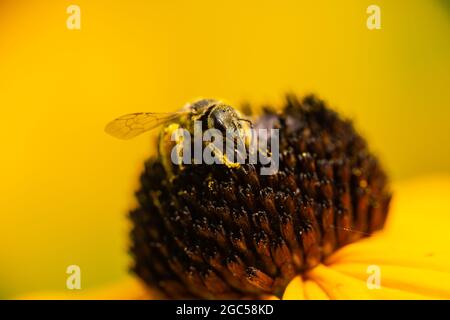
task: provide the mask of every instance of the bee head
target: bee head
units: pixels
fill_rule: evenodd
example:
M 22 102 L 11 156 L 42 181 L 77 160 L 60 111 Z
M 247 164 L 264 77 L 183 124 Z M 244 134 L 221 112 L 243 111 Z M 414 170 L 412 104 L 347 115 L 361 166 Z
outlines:
M 218 104 L 213 106 L 209 113 L 207 121 L 208 128 L 214 128 L 219 130 L 226 133 L 226 130 L 238 131 L 242 129 L 241 121 L 240 117 L 236 111 L 232 107 L 225 104 Z

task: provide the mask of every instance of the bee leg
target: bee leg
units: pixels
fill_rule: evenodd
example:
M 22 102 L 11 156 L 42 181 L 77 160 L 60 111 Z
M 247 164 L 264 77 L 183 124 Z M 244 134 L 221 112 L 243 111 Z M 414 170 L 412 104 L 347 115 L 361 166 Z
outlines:
M 240 166 L 241 165 L 237 162 L 234 162 L 230 161 L 226 155 L 218 148 L 212 143 L 210 143 L 206 145 L 205 148 L 208 148 L 211 154 L 214 154 L 214 157 L 217 159 L 218 163 L 223 164 L 230 168 L 239 168 Z

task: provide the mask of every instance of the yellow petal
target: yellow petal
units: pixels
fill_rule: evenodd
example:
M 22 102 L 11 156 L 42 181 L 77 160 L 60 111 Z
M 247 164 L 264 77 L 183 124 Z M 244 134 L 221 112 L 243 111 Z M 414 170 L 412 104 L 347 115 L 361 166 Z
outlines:
M 385 287 L 409 292 L 433 298 L 450 299 L 450 273 L 426 269 L 410 267 L 406 267 L 391 265 L 379 265 L 380 271 L 381 286 Z M 367 264 L 349 263 L 342 263 L 333 265 L 332 269 L 347 275 L 361 280 L 365 283 L 369 275 L 367 272 Z
M 354 300 L 371 299 L 381 299 L 385 300 L 394 299 L 406 299 L 410 300 L 415 299 L 431 299 L 431 297 L 412 292 L 384 287 L 378 288 L 372 288 L 367 285 L 367 274 L 363 277 L 358 278 L 353 274 L 348 274 L 345 272 L 339 272 L 339 268 L 332 268 L 324 266 L 321 266 L 308 273 L 308 277 L 312 280 L 308 283 L 314 283 L 313 281 L 320 285 L 327 294 L 333 299 L 350 299 Z
M 392 240 L 392 244 L 398 242 L 405 245 L 407 248 L 408 244 L 421 245 L 427 245 L 431 248 L 444 250 L 445 252 L 450 253 L 450 249 L 447 244 L 450 239 L 448 229 L 450 226 L 450 177 L 427 177 L 401 184 L 394 188 L 394 195 L 390 214 L 383 235 L 386 240 Z
M 311 280 L 304 280 L 304 291 L 305 299 L 312 300 L 329 300 L 330 298 L 322 288 L 315 282 Z
M 367 265 L 392 265 L 408 267 L 421 268 L 431 270 L 446 272 L 450 272 L 450 262 L 448 250 L 433 247 L 428 244 L 404 243 L 394 243 L 388 239 L 383 238 L 383 234 L 379 234 L 370 238 L 349 245 L 343 248 L 331 256 L 326 261 L 326 265 L 332 265 L 338 263 L 364 263 Z
M 283 295 L 283 300 L 301 300 L 305 299 L 304 289 L 303 284 L 303 280 L 301 276 L 296 276 L 295 278 L 291 280 L 285 291 Z
M 321 264 L 306 274 L 307 278 L 316 282 L 331 299 L 370 299 L 371 297 L 365 282 L 357 279 L 357 278 L 340 273 L 328 267 Z

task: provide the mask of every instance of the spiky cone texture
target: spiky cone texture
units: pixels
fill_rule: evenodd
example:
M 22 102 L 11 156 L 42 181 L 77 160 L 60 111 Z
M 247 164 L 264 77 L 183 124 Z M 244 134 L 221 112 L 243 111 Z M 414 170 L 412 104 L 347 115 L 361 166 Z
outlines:
M 229 168 L 224 165 L 186 165 L 170 182 L 158 158 L 149 159 L 142 174 L 140 190 L 136 193 L 139 206 L 129 214 L 133 224 L 130 250 L 134 260 L 134 272 L 150 286 L 159 289 L 169 298 L 201 298 L 205 299 L 258 298 L 268 294 L 281 297 L 287 285 L 292 278 L 315 266 L 340 247 L 366 236 L 383 227 L 391 198 L 385 174 L 378 161 L 369 151 L 365 140 L 357 134 L 350 121 L 342 120 L 337 113 L 327 108 L 324 103 L 313 96 L 309 96 L 300 101 L 294 96 L 288 96 L 285 108 L 279 113 L 266 109 L 254 123 L 257 128 L 280 128 L 280 170 L 274 175 L 261 175 L 257 166 L 245 164 L 238 168 Z

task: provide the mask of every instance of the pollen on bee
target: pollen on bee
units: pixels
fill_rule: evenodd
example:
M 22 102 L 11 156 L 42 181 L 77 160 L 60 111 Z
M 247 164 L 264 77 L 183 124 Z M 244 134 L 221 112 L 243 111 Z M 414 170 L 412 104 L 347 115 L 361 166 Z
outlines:
M 178 125 L 174 124 L 169 125 L 163 132 L 160 144 L 164 146 L 160 153 L 161 157 L 166 157 L 170 153 L 171 162 L 175 165 L 206 164 L 210 165 L 215 164 L 222 164 L 229 168 L 238 168 L 243 164 L 262 164 L 261 169 L 261 175 L 274 174 L 278 171 L 279 157 L 279 129 L 250 129 L 243 131 L 242 130 L 230 129 L 223 131 L 216 128 L 209 128 L 203 131 L 203 121 L 196 120 L 193 124 L 193 133 L 189 130 Z M 169 165 L 169 161 L 165 160 L 165 165 Z M 250 136 L 241 136 L 246 133 Z M 270 144 L 270 152 L 268 149 L 268 144 Z M 173 171 L 170 167 L 167 171 Z M 167 147 L 171 147 L 170 152 Z

